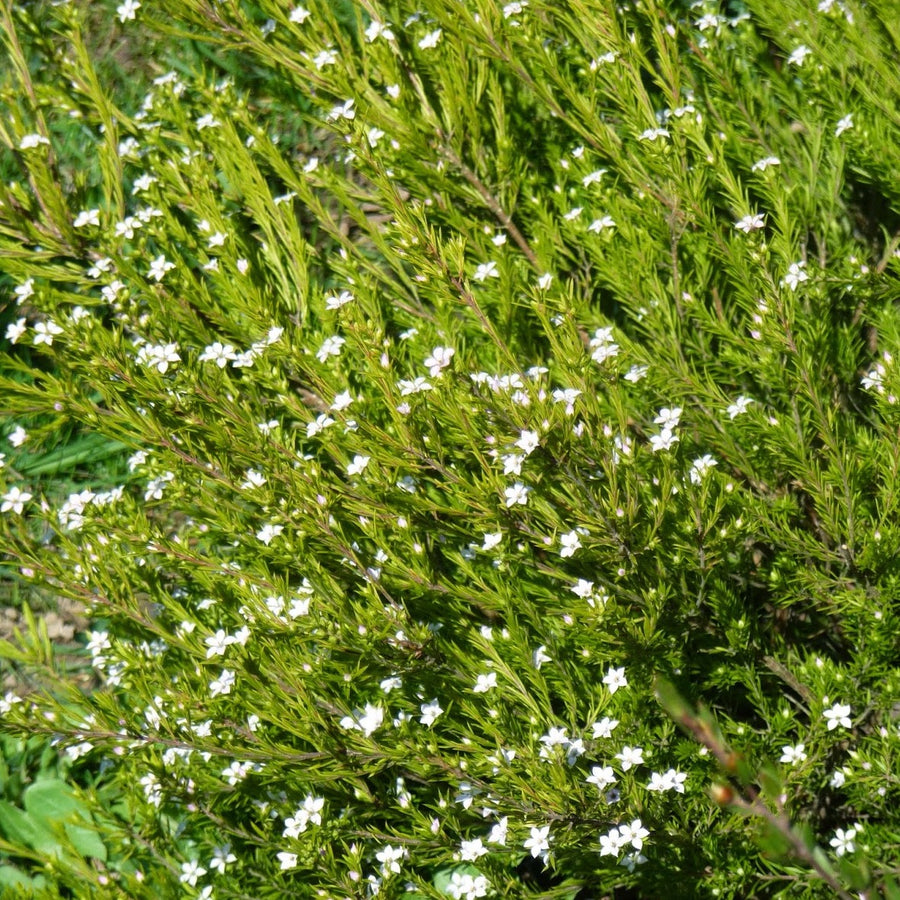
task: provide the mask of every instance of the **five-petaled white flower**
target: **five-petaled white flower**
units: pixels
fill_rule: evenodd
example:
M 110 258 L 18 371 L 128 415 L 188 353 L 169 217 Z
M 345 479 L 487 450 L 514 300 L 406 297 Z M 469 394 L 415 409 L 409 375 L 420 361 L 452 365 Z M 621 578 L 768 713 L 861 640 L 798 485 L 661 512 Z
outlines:
M 855 848 L 854 839 L 857 833 L 857 828 L 849 828 L 845 830 L 841 828 L 837 828 L 829 843 L 835 850 L 836 855 L 840 857 L 848 853 L 854 852 Z
M 612 695 L 621 687 L 626 687 L 628 683 L 625 673 L 624 667 L 616 668 L 610 667 L 602 682 L 607 686 Z
M 805 751 L 805 744 L 801 742 L 794 746 L 786 745 L 782 747 L 782 755 L 779 761 L 793 765 L 807 759 L 807 755 Z
M 839 726 L 846 728 L 850 728 L 852 724 L 850 719 L 851 709 L 850 705 L 835 703 L 831 708 L 824 710 L 823 715 L 827 722 L 828 731 L 833 730 Z
M 763 214 L 758 213 L 745 216 L 735 223 L 735 228 L 745 233 L 764 228 L 765 223 Z
M 537 827 L 533 826 L 530 829 L 530 836 L 523 844 L 523 848 L 530 851 L 531 856 L 535 858 L 540 857 L 545 857 L 549 850 L 550 840 L 550 826 Z
M 616 754 L 616 759 L 620 760 L 622 770 L 627 771 L 634 766 L 643 764 L 643 749 L 638 747 L 632 747 L 625 745 L 620 753 Z
M 560 557 L 567 558 L 573 556 L 577 550 L 581 548 L 582 545 L 580 541 L 578 532 L 574 530 L 568 533 L 564 534 L 560 537 L 561 546 Z
M 522 505 L 526 505 L 528 495 L 530 488 L 517 481 L 513 486 L 506 488 L 504 492 L 506 499 L 506 506 L 509 508 L 517 504 Z

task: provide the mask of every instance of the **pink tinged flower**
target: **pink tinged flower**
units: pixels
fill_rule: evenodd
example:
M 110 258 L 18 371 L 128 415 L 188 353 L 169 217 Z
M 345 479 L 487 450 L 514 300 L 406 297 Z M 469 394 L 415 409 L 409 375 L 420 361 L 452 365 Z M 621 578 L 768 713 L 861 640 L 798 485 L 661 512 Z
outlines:
M 827 722 L 827 726 L 829 731 L 833 730 L 839 726 L 846 728 L 850 728 L 852 723 L 850 718 L 851 708 L 849 705 L 835 703 L 832 707 L 824 711 L 823 715 Z
M 523 844 L 524 849 L 528 850 L 533 858 L 543 856 L 549 851 L 550 839 L 550 826 L 536 827 L 532 826 L 530 829 L 530 836 Z
M 602 682 L 608 687 L 610 694 L 614 694 L 621 687 L 626 687 L 628 684 L 624 667 L 616 668 L 610 667 Z
M 455 353 L 453 348 L 439 346 L 433 349 L 431 355 L 424 360 L 424 364 L 429 370 L 430 377 L 438 377 L 443 369 L 449 366 Z

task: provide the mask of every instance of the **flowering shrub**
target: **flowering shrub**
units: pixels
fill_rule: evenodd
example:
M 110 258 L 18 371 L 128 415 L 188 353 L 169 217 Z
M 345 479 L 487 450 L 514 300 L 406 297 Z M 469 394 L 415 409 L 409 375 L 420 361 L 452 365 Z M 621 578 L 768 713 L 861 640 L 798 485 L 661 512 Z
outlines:
M 732 19 L 715 5 L 425 1 L 421 4 L 125 2 L 117 8 L 122 30 L 181 28 L 268 77 L 267 90 L 296 109 L 290 134 L 260 96 L 215 73 L 160 75 L 139 108 L 121 108 L 96 76 L 74 5 L 57 5 L 38 29 L 26 10 L 2 9 L 9 70 L 0 134 L 18 176 L 0 188 L 0 244 L 8 277 L 0 529 L 8 576 L 83 602 L 93 619 L 84 650 L 102 684 L 87 694 L 69 683 L 37 626 L 2 650 L 40 688 L 4 696 L 3 729 L 52 735 L 67 755 L 102 767 L 104 780 L 79 803 L 121 797 L 96 818 L 108 855 L 22 853 L 77 896 L 188 897 L 729 897 L 898 896 L 898 478 L 898 260 L 897 33 L 891 4 L 754 0 Z M 64 427 L 129 446 L 128 477 L 53 500 L 24 466 Z M 75 120 L 96 168 L 74 172 L 58 137 Z

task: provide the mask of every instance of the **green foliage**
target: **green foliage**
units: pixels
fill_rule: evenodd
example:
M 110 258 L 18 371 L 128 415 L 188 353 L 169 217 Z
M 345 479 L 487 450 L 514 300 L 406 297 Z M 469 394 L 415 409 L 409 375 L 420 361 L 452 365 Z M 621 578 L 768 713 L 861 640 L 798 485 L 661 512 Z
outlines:
M 0 809 L 0 828 L 21 857 L 12 879 L 38 878 L 75 896 L 420 897 L 825 897 L 896 896 L 898 696 L 898 296 L 897 28 L 892 4 L 752 2 L 727 14 L 712 4 L 452 0 L 353 3 L 122 2 L 109 40 L 191 48 L 184 64 L 131 94 L 112 85 L 77 7 L 0 8 L 9 75 L 3 89 L 0 251 L 8 284 L 0 400 L 8 439 L 0 472 L 0 532 L 7 573 L 85 605 L 94 622 L 83 642 L 101 687 L 78 690 L 36 620 L 0 653 L 23 683 L 2 700 L 4 731 L 45 737 L 98 773 L 82 791 L 37 781 Z

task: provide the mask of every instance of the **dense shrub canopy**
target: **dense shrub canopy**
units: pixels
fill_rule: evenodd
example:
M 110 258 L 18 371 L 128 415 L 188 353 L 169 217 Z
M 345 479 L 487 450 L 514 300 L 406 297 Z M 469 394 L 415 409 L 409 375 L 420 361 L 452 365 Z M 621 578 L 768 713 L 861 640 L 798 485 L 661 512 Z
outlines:
M 99 41 L 96 10 L 66 4 L 0 8 L 8 70 L 2 93 L 0 223 L 6 352 L 0 363 L 2 577 L 25 595 L 78 599 L 93 620 L 81 646 L 98 679 L 90 690 L 74 682 L 37 624 L 1 649 L 16 680 L 0 706 L 8 735 L 49 734 L 65 753 L 72 786 L 49 846 L 1 821 L 2 849 L 24 896 L 261 898 L 398 896 L 441 897 L 898 897 L 898 558 L 900 474 L 898 344 L 900 49 L 896 4 L 751 0 L 746 6 L 593 0 L 342 2 L 123 0 L 104 40 L 147 60 L 119 59 L 120 82 Z M 153 70 L 156 49 L 177 67 Z

